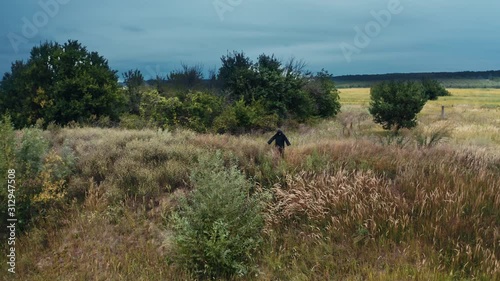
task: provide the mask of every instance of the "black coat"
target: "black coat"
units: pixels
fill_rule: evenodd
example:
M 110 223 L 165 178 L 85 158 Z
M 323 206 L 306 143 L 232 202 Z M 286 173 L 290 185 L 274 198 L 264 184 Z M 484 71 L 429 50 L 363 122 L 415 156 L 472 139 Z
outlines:
M 285 134 L 280 130 L 278 130 L 276 134 L 268 141 L 268 144 L 270 144 L 274 141 L 275 141 L 275 145 L 281 148 L 284 148 L 286 142 L 287 146 L 289 146 L 291 145 Z

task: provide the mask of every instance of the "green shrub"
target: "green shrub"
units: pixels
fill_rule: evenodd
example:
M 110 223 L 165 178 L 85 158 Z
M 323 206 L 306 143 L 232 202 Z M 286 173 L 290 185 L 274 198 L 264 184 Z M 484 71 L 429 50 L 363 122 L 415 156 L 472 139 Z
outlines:
M 120 127 L 125 129 L 134 130 L 142 129 L 151 127 L 149 121 L 145 120 L 138 115 L 128 114 L 129 113 L 122 115 L 120 118 Z
M 251 185 L 234 164 L 227 168 L 223 164 L 222 154 L 218 152 L 214 156 L 202 155 L 199 160 L 199 166 L 192 171 L 190 178 L 195 188 L 187 198 L 181 202 L 179 210 L 173 216 L 174 227 L 176 231 L 175 242 L 177 247 L 176 258 L 188 269 L 200 277 L 227 277 L 235 275 L 245 275 L 251 271 L 255 261 L 253 256 L 261 244 L 261 238 L 260 233 L 263 226 L 263 220 L 261 214 L 261 205 L 258 197 L 248 195 Z
M 223 100 L 219 97 L 216 96 L 209 93 L 199 92 L 195 92 L 193 93 L 189 93 L 184 104 L 185 110 L 187 114 L 187 126 L 192 129 L 198 132 L 205 132 L 209 130 L 212 126 L 215 118 L 222 112 Z
M 70 147 L 65 144 L 59 149 L 49 149 L 49 142 L 44 136 L 42 130 L 35 128 L 26 128 L 21 131 L 20 139 L 18 139 L 14 153 L 15 157 L 15 163 L 12 168 L 16 169 L 16 214 L 19 222 L 20 230 L 25 229 L 33 219 L 40 215 L 47 214 L 52 209 L 61 207 L 66 197 L 67 182 L 75 169 L 75 157 Z
M 341 108 L 339 92 L 336 88 L 334 83 L 332 79 L 333 76 L 323 69 L 322 71 L 317 73 L 304 87 L 304 89 L 309 95 L 312 99 L 314 104 L 314 114 L 323 118 L 334 117 L 339 113 Z
M 221 133 L 232 132 L 236 131 L 238 127 L 238 120 L 236 116 L 235 110 L 231 107 L 228 107 L 215 119 L 214 124 L 214 129 L 217 133 Z
M 17 159 L 16 167 L 26 178 L 37 175 L 41 171 L 43 164 L 43 160 L 45 155 L 48 151 L 49 146 L 49 142 L 44 138 L 42 130 L 35 128 L 27 128 L 22 130 L 22 135 L 19 146 L 16 152 L 16 161 Z
M 402 128 L 411 128 L 417 125 L 416 119 L 418 114 L 422 109 L 427 101 L 422 83 L 412 82 L 390 81 L 392 82 L 384 82 L 374 85 L 371 89 L 370 93 L 371 99 L 369 111 L 373 118 L 375 123 L 381 124 L 385 130 L 392 129 L 396 131 Z
M 11 120 L 9 116 L 5 115 L 0 121 L 0 178 L 6 181 L 7 179 L 9 169 L 14 169 L 15 145 L 15 134 Z M 8 189 L 6 185 L 2 185 L 2 188 L 0 188 L 0 206 L 5 206 L 0 209 L 0 219 L 2 222 L 6 222 L 7 218 L 8 193 Z M 1 229 L 0 233 L 6 232 L 6 229 Z
M 449 91 L 447 91 L 444 87 L 439 81 L 435 80 L 427 79 L 422 80 L 422 82 L 424 89 L 424 93 L 426 97 L 430 100 L 437 100 L 439 96 L 449 96 L 451 95 Z
M 166 98 L 162 96 L 156 91 L 149 91 L 142 94 L 142 100 L 140 106 L 140 116 L 145 120 L 150 122 L 155 125 L 160 126 L 166 123 L 164 113 L 167 106 L 167 102 Z
M 251 130 L 269 130 L 277 128 L 278 118 L 277 114 L 269 114 L 266 110 L 262 102 L 255 101 L 248 105 L 247 106 L 242 98 L 232 106 L 226 108 L 214 121 L 214 130 L 219 133 L 224 133 L 228 132 L 233 133 L 241 133 L 248 132 Z
M 6 115 L 0 121 L 0 173 L 2 177 L 7 175 L 7 170 L 13 168 L 12 163 L 13 165 L 15 153 L 15 135 L 12 123 L 10 117 Z

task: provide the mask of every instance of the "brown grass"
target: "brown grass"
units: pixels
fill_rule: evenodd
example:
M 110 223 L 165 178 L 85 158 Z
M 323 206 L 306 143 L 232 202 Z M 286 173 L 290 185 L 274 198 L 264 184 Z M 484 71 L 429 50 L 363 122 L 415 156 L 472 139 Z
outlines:
M 247 135 L 239 136 L 196 134 L 189 131 L 169 131 L 80 128 L 54 130 L 45 132 L 56 150 L 63 145 L 70 146 L 77 158 L 77 169 L 68 182 L 66 198 L 76 198 L 67 201 L 64 208 L 51 210 L 26 233 L 19 234 L 17 280 L 189 280 L 189 274 L 171 259 L 175 250 L 171 242 L 173 233 L 169 225 L 169 216 L 190 188 L 188 177 L 200 154 L 220 150 L 237 158 L 239 167 L 260 189 L 271 191 L 274 196 L 265 213 L 266 225 L 263 235 L 265 245 L 256 259 L 260 260 L 258 276 L 245 276 L 239 280 L 500 280 L 500 152 L 498 142 L 487 134 L 483 144 L 478 143 L 479 135 L 468 144 L 463 124 L 472 124 L 471 134 L 476 134 L 488 112 L 449 112 L 447 123 L 451 124 L 451 133 L 427 146 L 431 139 L 442 132 L 435 116 L 423 115 L 419 131 L 409 131 L 403 136 L 407 144 L 390 143 L 381 130 L 366 116 L 366 109 L 355 104 L 346 107 L 338 120 L 328 120 L 313 127 L 301 126 L 295 130 L 284 130 L 292 143 L 285 151 L 285 159 L 281 159 L 266 142 L 271 135 Z M 425 137 L 424 145 L 417 146 L 418 137 Z

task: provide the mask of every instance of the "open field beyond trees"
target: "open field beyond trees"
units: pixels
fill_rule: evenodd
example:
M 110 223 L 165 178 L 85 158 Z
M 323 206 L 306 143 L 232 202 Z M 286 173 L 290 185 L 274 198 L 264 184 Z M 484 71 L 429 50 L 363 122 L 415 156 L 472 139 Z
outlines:
M 417 130 L 437 130 L 437 127 L 447 130 L 451 135 L 447 142 L 460 146 L 468 147 L 472 146 L 478 149 L 494 154 L 500 153 L 500 89 L 448 89 L 452 95 L 428 101 L 419 116 L 420 126 Z M 351 89 L 341 89 L 340 94 L 341 102 L 343 106 L 342 110 L 346 115 L 350 115 L 350 112 L 356 112 L 363 117 L 370 119 L 366 109 L 370 102 L 370 88 L 353 88 Z M 442 106 L 445 106 L 445 118 L 441 121 L 441 112 Z M 369 128 L 372 124 L 369 121 L 365 128 Z M 372 131 L 380 129 L 375 127 L 371 127 Z M 366 111 L 366 115 L 361 113 Z
M 476 89 L 449 89 L 452 95 L 428 102 L 419 116 L 419 126 L 394 136 L 374 124 L 368 111 L 369 89 L 340 89 L 341 112 L 335 118 L 308 125 L 292 123 L 283 128 L 291 142 L 282 160 L 267 142 L 271 134 L 249 134 L 238 136 L 196 133 L 186 130 L 129 130 L 117 128 L 65 127 L 50 126 L 45 130 L 33 128 L 10 132 L 3 125 L 2 146 L 18 152 L 8 164 L 18 170 L 18 207 L 29 201 L 37 212 L 35 220 L 18 235 L 16 278 L 22 280 L 193 280 L 200 276 L 186 269 L 186 256 L 199 254 L 198 249 L 188 253 L 178 233 L 195 226 L 182 226 L 182 216 L 195 216 L 187 207 L 185 198 L 203 186 L 222 190 L 229 182 L 210 177 L 211 173 L 240 182 L 245 195 L 258 201 L 260 218 L 254 222 L 258 234 L 246 245 L 255 246 L 243 255 L 244 266 L 236 264 L 234 254 L 218 247 L 232 244 L 236 230 L 231 228 L 233 221 L 216 220 L 212 229 L 218 238 L 207 242 L 211 247 L 201 249 L 209 257 L 238 270 L 232 280 L 500 280 L 500 90 Z M 217 194 L 207 199 L 207 214 L 216 209 L 230 210 L 232 201 L 217 201 Z M 0 263 L 6 265 L 7 244 L 3 242 Z M 441 105 L 445 105 L 445 119 L 441 118 Z M 210 268 L 210 274 L 217 276 L 217 268 Z

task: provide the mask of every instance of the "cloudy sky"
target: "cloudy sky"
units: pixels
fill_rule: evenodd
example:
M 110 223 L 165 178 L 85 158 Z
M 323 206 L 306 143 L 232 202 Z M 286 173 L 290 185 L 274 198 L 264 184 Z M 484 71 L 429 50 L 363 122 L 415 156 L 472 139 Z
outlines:
M 110 66 L 121 73 L 129 69 L 139 68 L 146 77 L 165 74 L 179 67 L 181 63 L 192 64 L 202 63 L 206 69 L 218 67 L 221 56 L 232 50 L 243 51 L 254 60 L 260 53 L 273 54 L 284 60 L 294 57 L 305 61 L 309 70 L 318 71 L 324 68 L 335 75 L 388 73 L 399 72 L 472 71 L 500 69 L 500 1 L 495 0 L 303 0 L 87 0 L 4 0 L 0 5 L 0 74 L 10 70 L 11 61 L 26 60 L 32 47 L 46 41 L 64 42 L 69 39 L 78 40 L 90 50 L 98 52 L 109 60 Z

